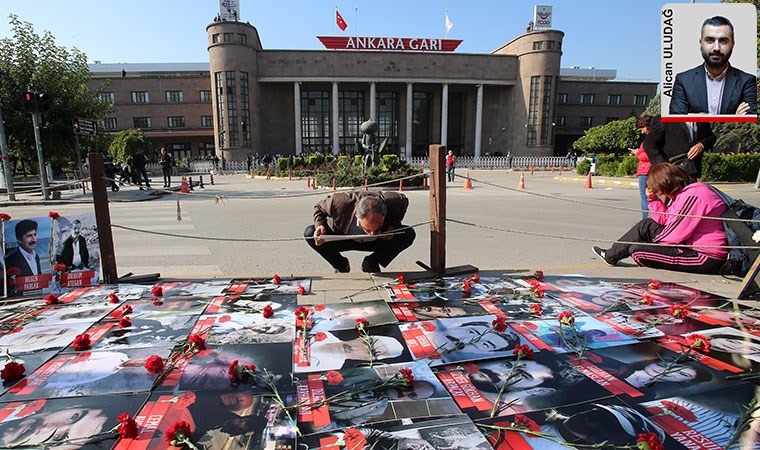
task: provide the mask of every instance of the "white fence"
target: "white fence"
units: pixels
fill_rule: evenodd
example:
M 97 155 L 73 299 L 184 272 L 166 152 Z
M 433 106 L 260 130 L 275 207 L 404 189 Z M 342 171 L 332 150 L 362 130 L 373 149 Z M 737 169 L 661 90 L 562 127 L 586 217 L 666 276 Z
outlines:
M 575 158 L 569 158 L 560 156 L 546 157 L 517 156 L 509 157 L 503 156 L 497 157 L 487 156 L 489 157 L 457 157 L 455 166 L 460 168 L 479 169 L 508 169 L 512 168 L 527 169 L 532 165 L 536 168 L 542 168 L 575 166 L 576 161 Z M 415 157 L 411 159 L 410 164 L 414 166 L 422 166 L 429 169 L 429 160 L 425 157 Z

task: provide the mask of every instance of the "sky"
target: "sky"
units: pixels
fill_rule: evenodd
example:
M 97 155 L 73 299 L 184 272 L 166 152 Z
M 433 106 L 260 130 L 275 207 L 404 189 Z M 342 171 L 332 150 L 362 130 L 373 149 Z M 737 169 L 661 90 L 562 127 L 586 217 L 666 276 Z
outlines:
M 240 0 L 240 21 L 247 21 L 257 28 L 264 49 L 292 49 L 315 50 L 325 49 L 315 37 L 324 35 L 444 38 L 446 10 L 453 26 L 447 38 L 463 40 L 457 53 L 489 53 L 523 33 L 532 17 L 534 4 L 553 5 L 553 27 L 565 33 L 561 66 L 606 69 L 616 69 L 618 79 L 660 79 L 659 16 L 664 2 L 653 0 L 542 0 L 538 2 L 519 0 L 383 0 L 379 1 L 351 0 Z M 0 38 L 12 37 L 8 16 L 14 14 L 24 21 L 32 23 L 36 32 L 50 31 L 60 46 L 77 48 L 87 54 L 89 62 L 117 63 L 208 62 L 206 27 L 219 11 L 219 0 L 0 0 Z M 335 27 L 335 7 L 349 25 L 344 33 Z M 697 3 L 716 3 L 718 0 L 701 0 Z

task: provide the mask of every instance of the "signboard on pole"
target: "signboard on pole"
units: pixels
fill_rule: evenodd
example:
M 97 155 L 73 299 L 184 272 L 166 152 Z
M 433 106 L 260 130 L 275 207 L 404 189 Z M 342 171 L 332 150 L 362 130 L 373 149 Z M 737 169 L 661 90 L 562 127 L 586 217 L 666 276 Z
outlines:
M 222 20 L 227 21 L 238 21 L 240 18 L 240 4 L 239 0 L 220 0 L 220 16 Z
M 73 121 L 73 129 L 75 134 L 80 135 L 90 135 L 94 136 L 97 135 L 97 125 L 95 121 L 87 119 L 80 118 L 74 117 L 72 123 Z
M 551 28 L 552 24 L 552 5 L 534 5 L 534 29 L 547 29 Z

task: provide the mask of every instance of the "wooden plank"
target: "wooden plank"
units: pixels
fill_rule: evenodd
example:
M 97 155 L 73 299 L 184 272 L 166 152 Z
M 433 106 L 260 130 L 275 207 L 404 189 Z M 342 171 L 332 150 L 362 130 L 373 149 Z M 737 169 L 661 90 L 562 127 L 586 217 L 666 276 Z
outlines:
M 442 145 L 433 144 L 429 146 L 429 156 L 431 173 L 430 178 L 430 265 L 433 272 L 440 275 L 445 274 L 446 244 L 446 182 L 445 163 L 446 147 Z
M 760 256 L 755 261 L 742 281 L 736 295 L 737 299 L 743 300 L 744 299 L 758 299 L 758 294 L 760 294 L 760 287 L 758 284 L 757 280 L 760 270 Z
M 118 278 L 112 231 L 111 227 L 109 206 L 103 162 L 103 158 L 101 154 L 92 152 L 88 156 L 91 178 L 93 199 L 98 233 L 103 273 L 103 278 L 106 284 L 116 283 Z

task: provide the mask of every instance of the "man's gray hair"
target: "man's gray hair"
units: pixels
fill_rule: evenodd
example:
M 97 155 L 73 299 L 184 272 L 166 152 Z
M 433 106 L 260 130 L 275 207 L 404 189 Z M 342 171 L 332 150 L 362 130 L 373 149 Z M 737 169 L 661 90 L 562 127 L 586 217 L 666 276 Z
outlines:
M 358 219 L 362 219 L 370 214 L 377 214 L 385 217 L 387 212 L 386 206 L 383 200 L 379 196 L 373 195 L 367 195 L 360 198 L 355 207 L 355 214 Z

